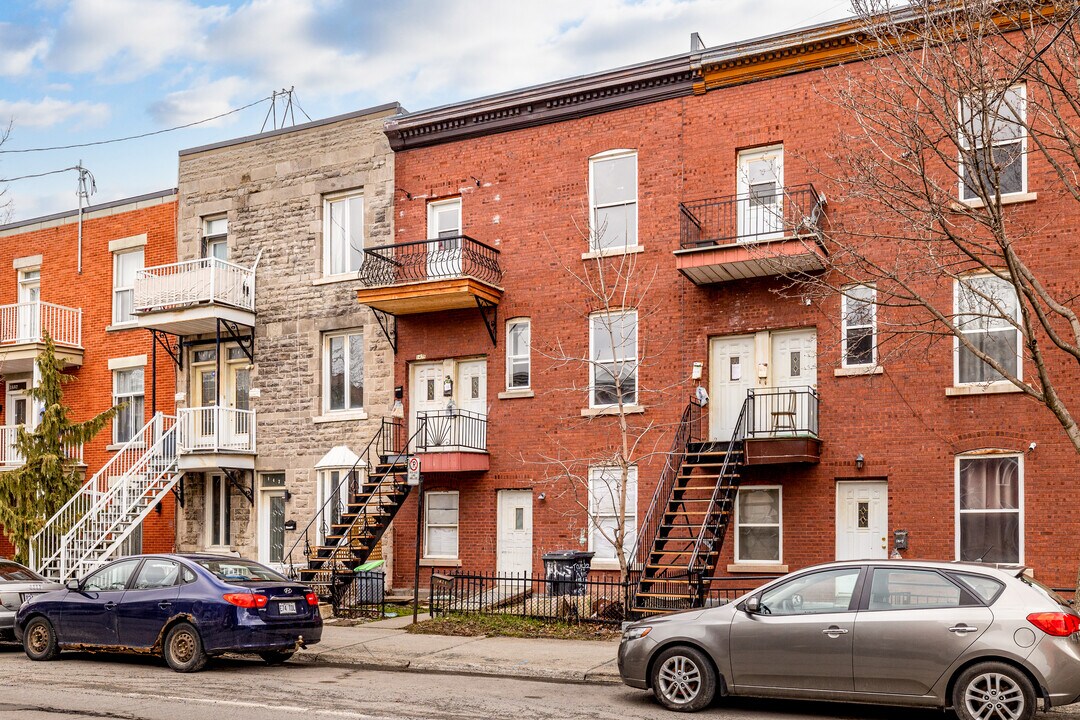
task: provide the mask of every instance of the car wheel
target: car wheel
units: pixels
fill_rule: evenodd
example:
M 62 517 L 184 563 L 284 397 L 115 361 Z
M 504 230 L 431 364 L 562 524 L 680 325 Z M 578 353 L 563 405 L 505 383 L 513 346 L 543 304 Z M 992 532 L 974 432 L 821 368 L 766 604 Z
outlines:
M 60 651 L 55 631 L 49 620 L 43 617 L 36 617 L 30 621 L 24 632 L 24 652 L 31 660 L 38 661 L 52 660 L 58 656 Z
M 665 650 L 658 655 L 653 665 L 652 684 L 655 697 L 668 709 L 677 711 L 690 712 L 701 710 L 710 704 L 714 698 L 717 680 L 716 674 L 710 661 L 700 650 L 687 646 L 677 646 Z
M 294 655 L 294 651 L 290 650 L 288 651 L 272 651 L 259 653 L 260 657 L 269 665 L 279 665 L 285 663 Z
M 169 631 L 164 642 L 163 655 L 165 660 L 171 669 L 178 672 L 196 672 L 204 668 L 209 658 L 204 650 L 198 631 L 191 624 L 181 623 L 172 627 Z
M 1012 666 L 1004 663 L 984 663 L 968 668 L 959 676 L 953 688 L 952 699 L 953 708 L 960 720 L 1030 720 L 1035 711 L 1036 700 L 1033 686 L 1026 675 Z

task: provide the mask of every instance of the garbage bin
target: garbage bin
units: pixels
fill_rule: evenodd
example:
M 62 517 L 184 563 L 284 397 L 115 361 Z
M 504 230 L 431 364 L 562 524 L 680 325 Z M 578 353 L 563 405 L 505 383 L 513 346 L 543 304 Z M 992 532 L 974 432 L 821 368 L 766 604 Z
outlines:
M 355 579 L 356 605 L 380 605 L 384 602 L 385 592 L 385 572 L 377 570 L 355 572 Z
M 565 595 L 572 596 L 583 596 L 586 592 L 586 582 L 594 552 L 572 551 L 552 551 L 543 555 L 544 568 L 549 594 L 555 596 Z

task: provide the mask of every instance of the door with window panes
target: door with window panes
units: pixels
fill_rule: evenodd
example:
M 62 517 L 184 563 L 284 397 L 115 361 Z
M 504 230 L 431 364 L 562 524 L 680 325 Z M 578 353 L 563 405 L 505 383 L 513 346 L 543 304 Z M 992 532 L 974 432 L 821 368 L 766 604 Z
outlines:
M 285 473 L 263 473 L 260 478 L 259 537 L 259 563 L 280 567 L 284 562 L 286 506 Z
M 737 190 L 739 197 L 737 204 L 738 237 L 740 242 L 748 242 L 779 237 L 783 230 L 783 148 L 778 146 L 739 153 L 738 159 Z
M 251 427 L 250 402 L 250 365 L 246 354 L 236 346 L 223 347 L 225 359 L 221 364 L 225 383 L 219 392 L 217 378 L 218 366 L 213 348 L 194 350 L 192 357 L 192 406 L 195 410 L 193 433 L 197 447 L 205 449 L 220 448 L 244 449 L 248 447 Z M 238 411 L 234 412 L 222 412 L 221 408 Z
M 40 269 L 31 269 L 19 271 L 18 298 L 18 318 L 17 322 L 18 338 L 24 342 L 33 341 L 40 337 Z
M 452 277 L 462 274 L 462 242 L 461 199 L 446 200 L 428 204 L 428 236 L 431 240 L 427 246 L 427 271 L 429 279 Z

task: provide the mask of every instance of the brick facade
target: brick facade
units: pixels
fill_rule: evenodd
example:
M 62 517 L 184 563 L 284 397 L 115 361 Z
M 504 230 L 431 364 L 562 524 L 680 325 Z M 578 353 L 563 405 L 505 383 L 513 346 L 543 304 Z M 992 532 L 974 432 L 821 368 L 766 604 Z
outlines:
M 122 240 L 132 247 L 142 247 L 146 266 L 176 261 L 176 194 L 173 190 L 94 206 L 84 210 L 82 232 L 82 273 L 78 269 L 78 224 L 76 211 L 0 226 L 0 304 L 17 303 L 19 268 L 40 268 L 40 299 L 44 302 L 82 310 L 82 365 L 66 370 L 76 379 L 64 387 L 64 398 L 75 420 L 85 420 L 112 406 L 113 376 L 109 360 L 132 357 L 131 366 L 144 355 L 144 421 L 152 416 L 153 345 L 150 334 L 135 327 L 113 326 L 113 288 L 114 256 L 109 243 Z M 142 526 L 142 550 L 148 552 L 171 552 L 175 546 L 175 502 L 171 493 L 148 515 Z M 175 375 L 172 362 L 161 352 L 156 361 L 157 411 L 173 413 Z M 88 478 L 113 456 L 112 427 L 108 427 L 83 450 Z M 6 383 L 30 379 L 29 373 L 15 377 L 5 372 L 5 409 L 7 404 Z M 9 555 L 11 547 L 0 540 L 0 555 Z

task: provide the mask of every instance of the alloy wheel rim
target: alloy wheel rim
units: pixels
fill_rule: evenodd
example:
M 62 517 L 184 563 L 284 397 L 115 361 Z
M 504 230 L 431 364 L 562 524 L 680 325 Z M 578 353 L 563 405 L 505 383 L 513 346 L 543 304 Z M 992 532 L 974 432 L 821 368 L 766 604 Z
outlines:
M 29 645 L 32 651 L 37 654 L 44 653 L 48 647 L 49 641 L 49 632 L 47 628 L 44 624 L 39 623 L 32 628 L 29 635 Z
M 658 674 L 658 684 L 664 697 L 672 702 L 680 705 L 689 703 L 697 697 L 701 689 L 701 673 L 695 662 L 686 656 L 676 655 L 666 660 L 661 667 Z
M 195 654 L 195 640 L 192 634 L 186 631 L 175 634 L 171 643 L 171 650 L 173 658 L 179 663 L 183 664 L 189 662 Z
M 984 673 L 973 679 L 967 686 L 965 694 L 965 704 L 969 714 L 977 720 L 1015 720 L 1023 715 L 1025 708 L 1025 700 L 1023 691 L 1013 679 L 1001 673 Z

